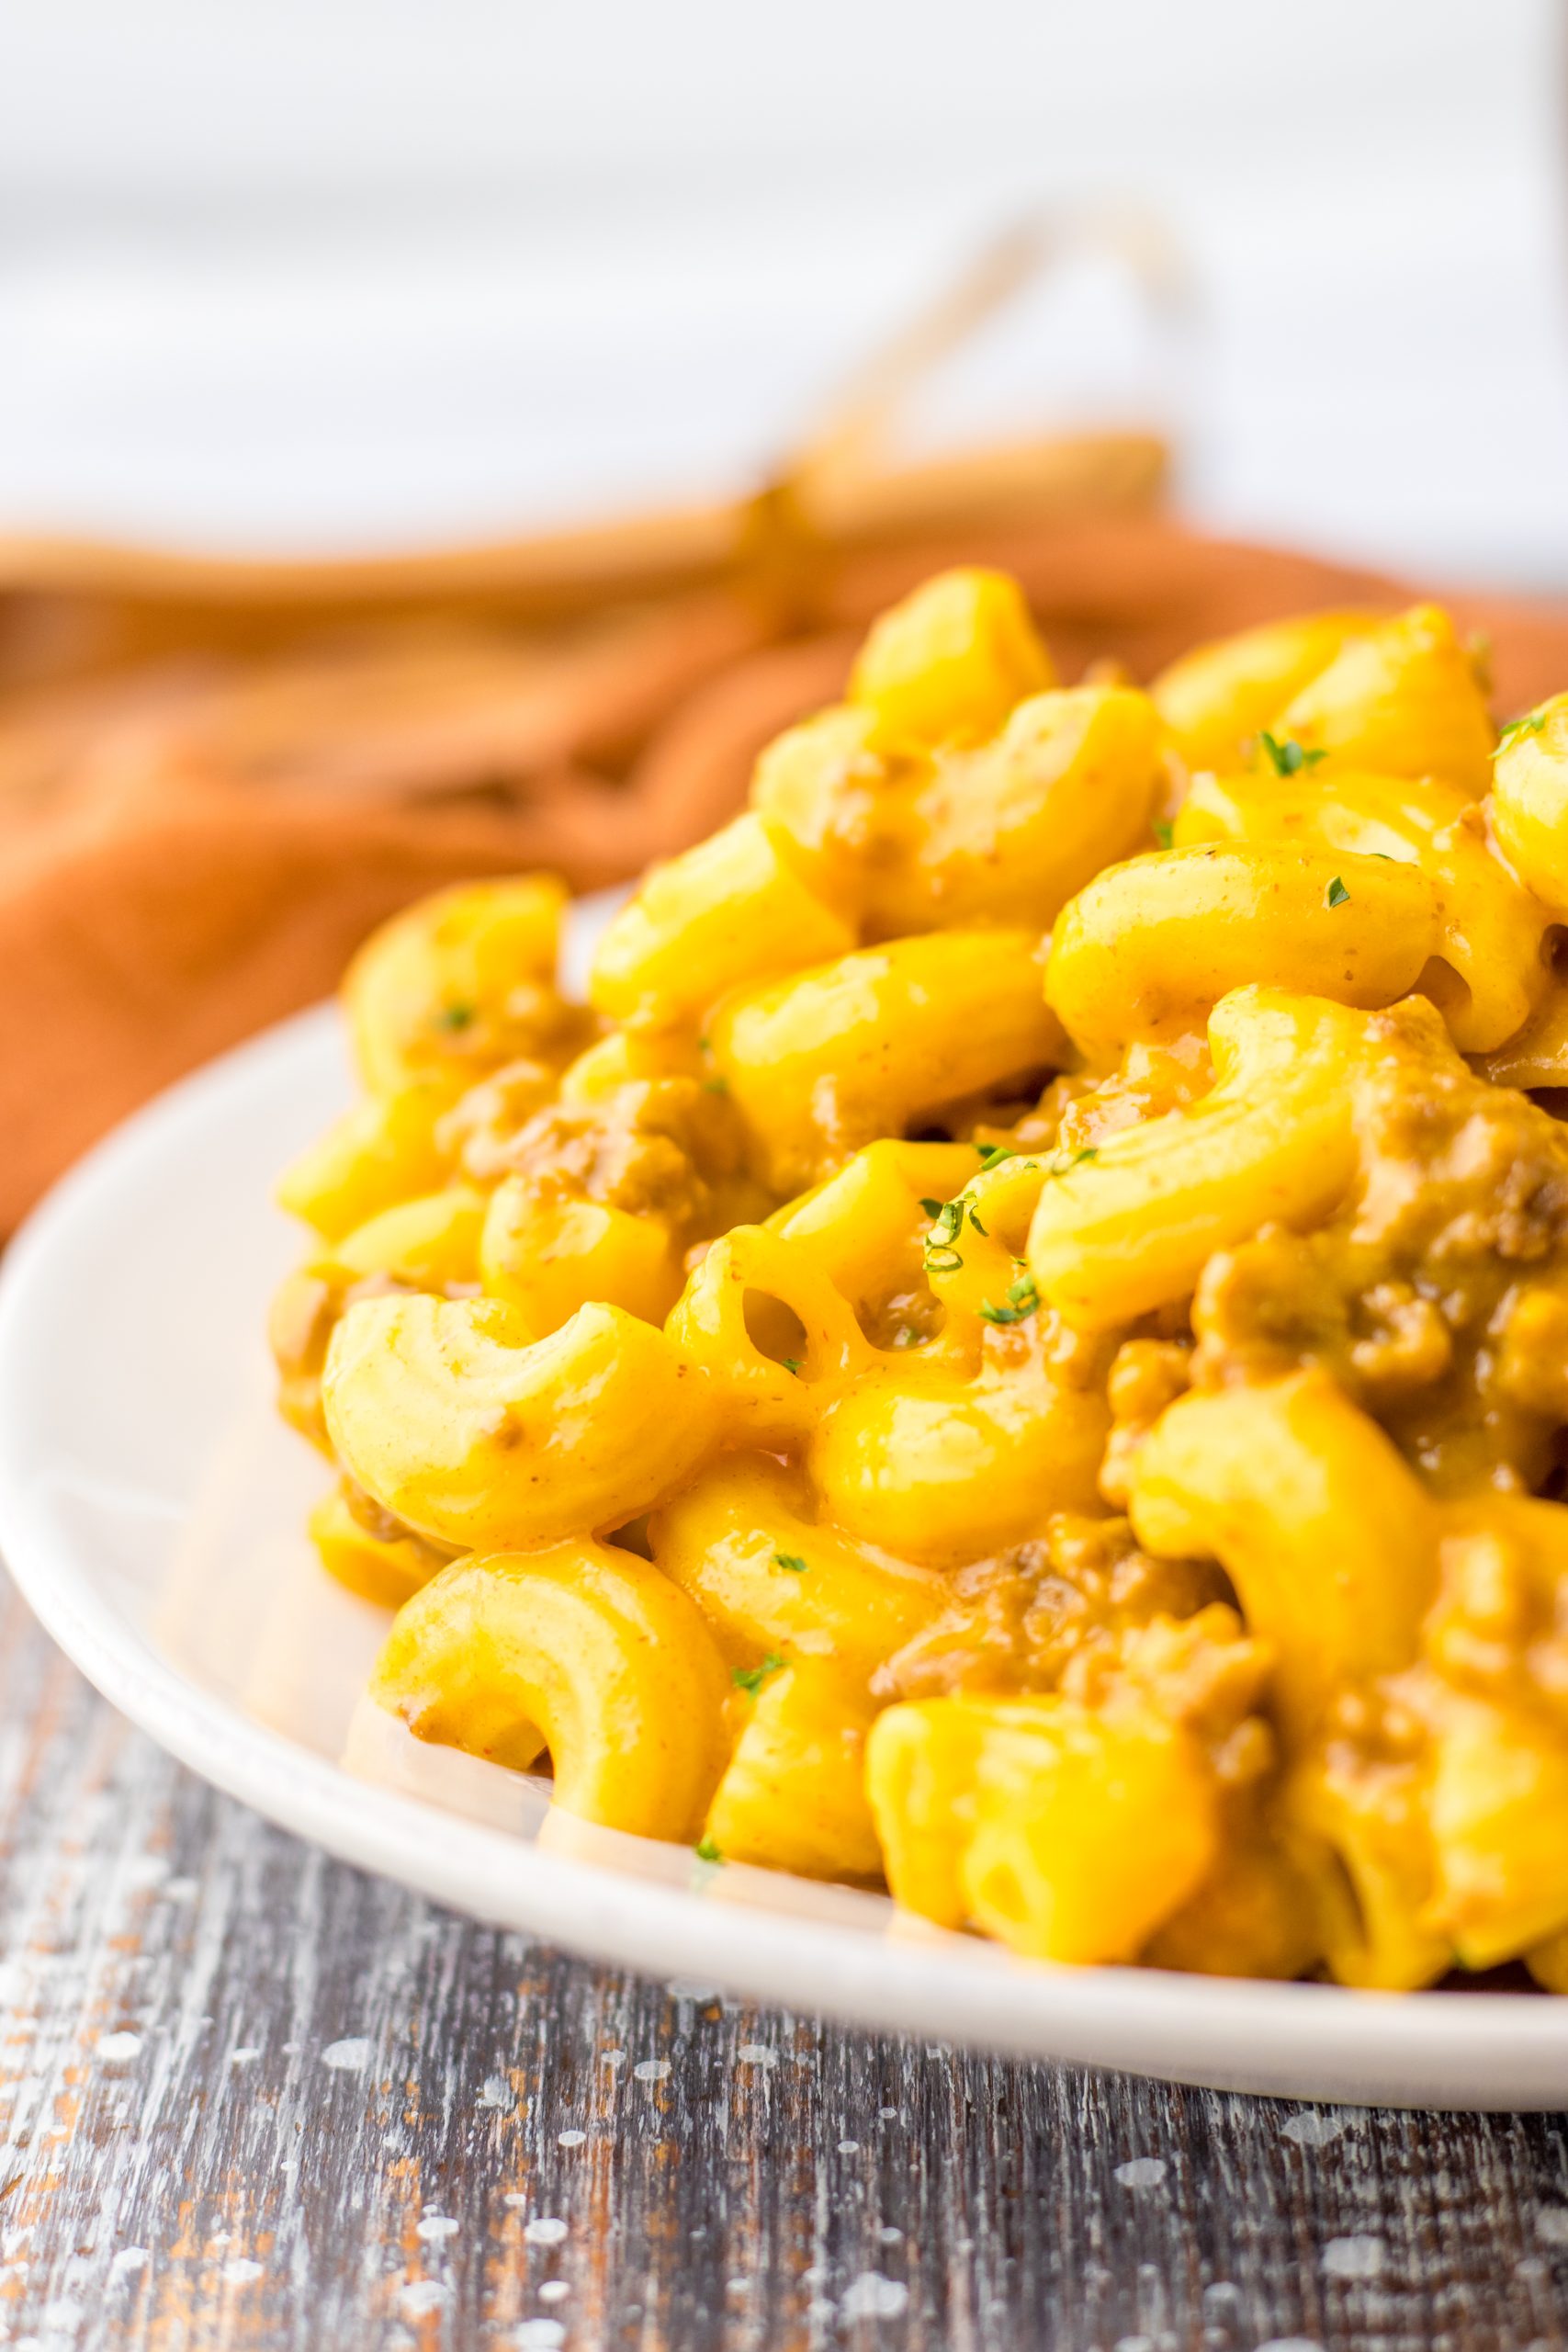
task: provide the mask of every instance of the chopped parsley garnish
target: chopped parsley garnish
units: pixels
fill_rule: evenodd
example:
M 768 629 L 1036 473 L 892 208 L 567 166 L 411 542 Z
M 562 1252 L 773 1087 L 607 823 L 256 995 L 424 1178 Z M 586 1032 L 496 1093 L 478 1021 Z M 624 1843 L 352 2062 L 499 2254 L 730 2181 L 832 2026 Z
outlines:
M 975 1233 L 989 1239 L 991 1230 L 983 1223 L 971 1193 L 966 1190 L 942 1204 L 922 1200 L 921 1205 L 935 1220 L 923 1248 L 922 1266 L 925 1272 L 950 1272 L 960 1269 L 964 1261 L 954 1246 L 966 1216 Z M 1022 1158 L 1013 1147 L 977 1145 L 985 1173 L 1008 1161 L 1019 1159 L 1021 1169 L 1028 1171 L 1040 1166 L 1039 1161 Z M 1082 1161 L 1097 1158 L 1096 1147 L 1088 1147 L 1059 1156 L 1045 1166 L 1046 1176 L 1059 1176 Z
M 710 1836 L 705 1836 L 695 1844 L 694 1850 L 698 1860 L 706 1864 L 721 1864 L 724 1858 L 715 1840 Z
M 953 1246 L 961 1228 L 967 1202 L 964 1195 L 961 1194 L 940 1205 L 922 1253 L 922 1265 L 925 1272 L 952 1272 L 962 1266 L 962 1257 Z
M 1334 909 L 1348 901 L 1351 895 L 1341 878 L 1337 875 L 1329 883 L 1325 896 L 1326 908 Z
M 1173 842 L 1173 823 L 1168 820 L 1155 820 L 1152 829 L 1157 847 L 1163 851 L 1171 849 Z
M 793 1574 L 805 1574 L 807 1564 L 803 1556 L 777 1551 L 773 1555 L 775 1566 Z
M 798 1377 L 801 1370 L 801 1360 L 785 1358 L 780 1360 L 784 1369 L 794 1375 Z
M 1035 1277 L 1026 1272 L 1009 1286 L 1006 1306 L 998 1306 L 987 1301 L 981 1305 L 979 1311 L 982 1320 L 996 1326 L 1008 1326 L 1017 1324 L 1035 1313 L 1041 1304 Z
M 1079 1164 L 1096 1159 L 1099 1155 L 1098 1147 L 1089 1146 L 1057 1154 L 1046 1166 L 1046 1175 L 1050 1178 L 1061 1178 Z
M 1501 731 L 1495 757 L 1517 737 L 1525 733 L 1540 734 L 1543 730 L 1549 713 L 1544 706 L 1525 714 L 1508 723 Z
M 782 1669 L 785 1660 L 778 1654 L 769 1652 L 756 1668 L 732 1669 L 732 1681 L 736 1687 L 754 1696 L 772 1675 Z
M 477 1017 L 477 1009 L 473 1004 L 464 1001 L 455 1001 L 440 1008 L 434 1017 L 436 1028 L 450 1033 L 458 1033 L 471 1026 Z
M 1306 750 L 1292 737 L 1278 740 L 1265 729 L 1259 736 L 1260 745 L 1277 775 L 1287 778 L 1318 763 L 1327 756 L 1326 752 L 1320 749 Z

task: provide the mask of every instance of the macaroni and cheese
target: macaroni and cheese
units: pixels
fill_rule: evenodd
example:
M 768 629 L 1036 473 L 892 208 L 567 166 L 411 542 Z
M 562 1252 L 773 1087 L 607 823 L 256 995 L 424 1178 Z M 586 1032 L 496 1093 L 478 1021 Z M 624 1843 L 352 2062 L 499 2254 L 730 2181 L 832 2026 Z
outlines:
M 392 1616 L 370 1694 L 418 1736 L 552 1778 L 555 1804 L 600 1825 L 692 1845 L 704 1868 L 740 1862 L 886 1888 L 905 1909 L 1036 1957 L 1406 1987 L 1514 1960 L 1568 1992 L 1568 1131 L 1554 1109 L 1568 1080 L 1568 695 L 1495 731 L 1476 660 L 1436 607 L 1277 622 L 1188 655 L 1145 692 L 1116 678 L 1063 686 L 1012 583 L 972 570 L 936 578 L 873 629 L 840 704 L 785 733 L 760 760 L 747 812 L 649 876 L 600 938 L 585 1005 L 565 1001 L 555 979 L 562 892 L 539 876 L 454 890 L 398 918 L 360 952 L 344 991 L 364 1097 L 282 1182 L 312 1241 L 272 1317 L 285 1412 L 334 1466 L 310 1529 L 326 1568 Z

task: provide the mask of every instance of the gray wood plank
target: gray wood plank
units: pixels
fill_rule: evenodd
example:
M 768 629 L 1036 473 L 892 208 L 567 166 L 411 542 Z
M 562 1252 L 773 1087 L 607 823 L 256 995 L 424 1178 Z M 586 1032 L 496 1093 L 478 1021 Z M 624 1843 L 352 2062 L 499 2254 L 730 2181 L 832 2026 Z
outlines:
M 473 1924 L 324 1858 L 201 1786 L 97 1702 L 9 1598 L 0 1619 L 0 1945 L 6 2040 L 0 2076 L 0 2343 L 25 2352 L 353 2347 L 437 2352 L 496 2346 L 525 2352 L 794 2352 L 797 2348 L 1253 2352 L 1258 2346 L 1542 2347 L 1568 2343 L 1568 2155 L 1562 2118 L 1376 2116 L 1198 2094 L 1062 2069 L 1000 2063 L 719 2000 L 704 1985 L 645 1982 Z

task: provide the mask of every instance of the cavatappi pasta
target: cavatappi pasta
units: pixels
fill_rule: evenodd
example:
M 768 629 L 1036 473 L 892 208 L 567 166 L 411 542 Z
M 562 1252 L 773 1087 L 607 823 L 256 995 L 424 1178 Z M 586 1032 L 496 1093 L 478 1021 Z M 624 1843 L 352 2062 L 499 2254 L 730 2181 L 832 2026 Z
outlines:
M 283 1180 L 313 1242 L 273 1312 L 284 1410 L 336 1467 L 311 1531 L 330 1571 L 395 1611 L 371 1693 L 419 1736 L 553 1778 L 556 1804 L 602 1825 L 693 1845 L 702 1857 L 886 1886 L 906 1909 L 1038 1957 L 1410 1987 L 1521 1957 L 1548 1987 L 1568 1992 L 1568 993 L 1554 950 L 1568 912 L 1568 695 L 1495 734 L 1475 662 L 1440 610 L 1318 615 L 1194 651 L 1152 684 L 1060 684 L 1010 582 L 967 571 L 937 578 L 874 628 L 842 704 L 784 735 L 760 761 L 747 813 L 649 877 L 600 939 L 585 1007 L 557 992 L 560 890 L 538 877 L 453 891 L 400 917 L 363 949 L 344 990 L 364 1098 Z

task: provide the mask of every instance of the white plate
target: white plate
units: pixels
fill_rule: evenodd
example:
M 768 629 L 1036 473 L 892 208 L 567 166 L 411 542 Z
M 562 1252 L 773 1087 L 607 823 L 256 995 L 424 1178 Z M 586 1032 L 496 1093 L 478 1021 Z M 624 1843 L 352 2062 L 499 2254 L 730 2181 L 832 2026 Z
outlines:
M 0 1547 L 36 1613 L 110 1702 L 205 1778 L 334 1853 L 490 1921 L 536 1930 L 588 1953 L 878 2028 L 1230 2088 L 1355 2102 L 1493 2109 L 1568 2107 L 1568 2000 L 1496 1994 L 1372 1995 L 1126 1970 L 1056 1971 L 1014 1962 L 996 1948 L 902 1921 L 882 1899 L 743 1868 L 704 1869 L 689 1852 L 549 1818 L 535 1783 L 457 1755 L 420 1746 L 378 1717 L 354 1728 L 355 1772 L 344 1766 L 362 1679 L 384 1619 L 321 1574 L 301 1532 L 302 1512 L 324 1484 L 322 1465 L 273 1419 L 262 1326 L 271 1286 L 299 1254 L 299 1237 L 267 1202 L 274 1172 L 345 1100 L 347 1081 L 333 1013 L 325 1009 L 293 1021 L 182 1084 L 118 1131 L 61 1185 L 15 1245 L 0 1279 Z

